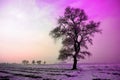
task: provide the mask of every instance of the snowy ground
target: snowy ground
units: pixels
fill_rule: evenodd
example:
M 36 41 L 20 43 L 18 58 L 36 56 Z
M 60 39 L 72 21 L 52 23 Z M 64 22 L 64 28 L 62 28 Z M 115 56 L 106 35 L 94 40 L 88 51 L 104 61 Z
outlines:
M 38 65 L 26 65 L 10 64 L 0 64 L 0 80 L 120 80 L 120 64 L 80 64 L 78 65 L 79 69 L 74 71 L 73 70 L 69 70 L 71 69 L 71 65 L 69 64 L 54 64 Z

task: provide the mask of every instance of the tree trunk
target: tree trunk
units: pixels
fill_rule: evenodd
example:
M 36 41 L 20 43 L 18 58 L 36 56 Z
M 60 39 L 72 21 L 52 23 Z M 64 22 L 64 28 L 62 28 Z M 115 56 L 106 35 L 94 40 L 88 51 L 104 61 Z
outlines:
M 73 62 L 74 60 L 73 65 L 73 66 L 72 70 L 76 70 L 77 68 L 77 57 L 75 56 L 73 56 Z

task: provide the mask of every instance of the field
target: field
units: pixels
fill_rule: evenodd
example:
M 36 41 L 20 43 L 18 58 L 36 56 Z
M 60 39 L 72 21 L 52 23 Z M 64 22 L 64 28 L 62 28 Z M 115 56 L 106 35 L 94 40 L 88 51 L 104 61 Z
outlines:
M 80 64 L 78 65 L 79 69 L 74 71 L 72 70 L 71 69 L 71 64 L 48 64 L 42 65 L 44 64 L 38 65 L 28 65 L 12 64 L 0 64 L 0 80 L 120 80 L 120 64 Z

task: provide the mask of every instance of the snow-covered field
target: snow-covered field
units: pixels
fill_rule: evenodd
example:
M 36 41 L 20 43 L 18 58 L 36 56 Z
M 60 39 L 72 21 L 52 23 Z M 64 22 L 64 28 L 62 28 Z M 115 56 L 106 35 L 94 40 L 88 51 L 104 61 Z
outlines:
M 71 64 L 53 64 L 37 65 L 28 65 L 12 64 L 0 64 L 0 80 L 120 80 L 120 64 L 80 64 L 78 65 L 79 69 L 74 71 L 69 69 L 71 69 Z

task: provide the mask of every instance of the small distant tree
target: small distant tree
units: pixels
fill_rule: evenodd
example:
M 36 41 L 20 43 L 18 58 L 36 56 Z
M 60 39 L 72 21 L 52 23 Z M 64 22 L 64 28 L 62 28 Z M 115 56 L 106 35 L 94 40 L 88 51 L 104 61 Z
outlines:
M 23 60 L 22 62 L 24 65 L 29 64 L 29 61 L 27 60 Z
M 29 64 L 29 62 L 30 61 L 26 60 L 26 64 Z
M 41 60 L 39 60 L 38 59 L 37 64 L 41 64 Z
M 64 15 L 59 17 L 58 22 L 58 26 L 53 29 L 50 33 L 51 36 L 56 40 L 62 38 L 62 45 L 63 45 L 60 51 L 59 50 L 60 54 L 58 58 L 60 60 L 65 60 L 69 58 L 72 58 L 73 60 L 73 65 L 72 69 L 74 70 L 77 69 L 77 65 L 78 59 L 84 59 L 86 55 L 89 55 L 90 57 L 91 53 L 87 50 L 88 48 L 87 43 L 93 44 L 92 41 L 92 37 L 93 37 L 95 33 L 101 32 L 101 29 L 100 31 L 99 26 L 100 22 L 88 21 L 88 17 L 84 11 L 83 9 L 67 7 L 65 10 Z
M 35 60 L 32 60 L 32 64 L 35 64 L 36 63 Z
M 25 62 L 27 61 L 23 60 L 22 63 L 23 64 L 25 65 Z
M 46 61 L 44 61 L 43 64 L 46 64 Z

